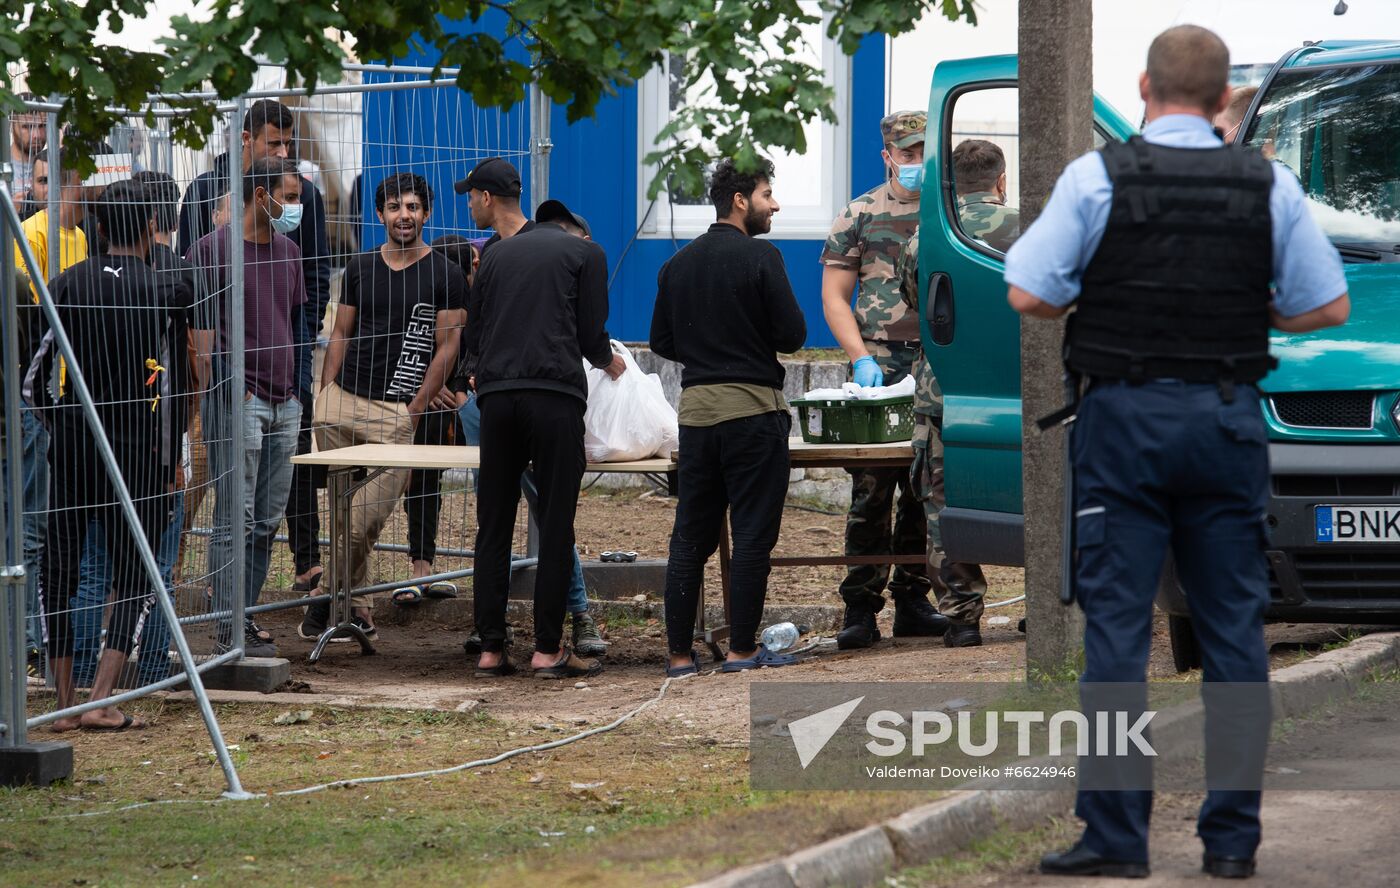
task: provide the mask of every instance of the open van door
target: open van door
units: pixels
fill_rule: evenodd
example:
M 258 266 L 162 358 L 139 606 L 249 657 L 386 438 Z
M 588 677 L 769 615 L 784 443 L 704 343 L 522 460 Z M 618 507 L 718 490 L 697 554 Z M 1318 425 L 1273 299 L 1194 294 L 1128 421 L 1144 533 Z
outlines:
M 1019 233 L 1015 211 L 1019 206 L 1019 145 L 1017 57 L 1009 55 L 942 62 L 935 69 L 929 98 L 920 240 L 921 333 L 924 347 L 944 395 L 943 438 L 947 503 L 941 519 L 943 541 L 950 560 L 1019 566 L 1023 559 L 1020 357 L 1020 319 L 1007 303 L 1003 279 L 1004 251 Z M 999 147 L 1005 156 L 1007 176 L 1005 210 L 995 208 L 985 187 L 960 187 L 951 162 L 952 150 L 965 139 L 983 139 Z M 1129 137 L 1135 129 L 1096 95 L 1094 145 Z M 972 201 L 965 212 L 959 210 L 959 193 Z M 1057 377 L 1063 372 L 1057 363 L 1042 370 Z

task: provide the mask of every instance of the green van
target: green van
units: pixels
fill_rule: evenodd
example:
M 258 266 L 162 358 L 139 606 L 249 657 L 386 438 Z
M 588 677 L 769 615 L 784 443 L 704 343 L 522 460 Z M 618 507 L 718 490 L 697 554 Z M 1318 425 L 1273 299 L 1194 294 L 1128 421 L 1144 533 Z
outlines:
M 1400 104 L 1400 43 L 1370 42 L 1311 43 L 1288 53 L 1268 73 L 1241 129 L 1245 139 L 1297 173 L 1320 223 L 1343 257 L 1352 301 L 1351 319 L 1342 327 L 1305 334 L 1274 334 L 1271 347 L 1281 364 L 1261 383 L 1271 438 L 1272 496 L 1269 511 L 1271 581 L 1269 619 L 1303 622 L 1400 622 Z M 1020 134 L 1017 122 L 1017 63 L 1014 55 L 943 62 L 935 70 L 930 94 L 920 261 L 923 342 L 944 393 L 945 507 L 941 519 L 945 547 L 953 560 L 1009 565 L 1023 564 L 1019 318 L 1007 305 L 1001 252 L 961 228 L 950 159 L 952 148 L 969 137 L 1000 144 L 1008 160 L 1008 206 L 1018 205 L 1015 166 Z M 1199 663 L 1182 588 L 1168 564 L 1157 603 L 1170 617 L 1174 658 L 1183 671 Z M 1095 96 L 1094 145 L 1130 136 L 1135 128 Z M 1043 372 L 1060 375 L 1058 364 Z

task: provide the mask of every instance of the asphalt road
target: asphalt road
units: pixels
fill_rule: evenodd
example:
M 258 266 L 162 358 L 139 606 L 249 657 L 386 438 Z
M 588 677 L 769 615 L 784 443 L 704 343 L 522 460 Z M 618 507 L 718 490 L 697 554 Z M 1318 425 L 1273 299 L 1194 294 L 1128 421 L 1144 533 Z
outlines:
M 1266 791 L 1263 810 L 1263 842 L 1258 853 L 1258 874 L 1246 885 L 1291 887 L 1367 888 L 1400 884 L 1400 839 L 1396 839 L 1400 815 L 1400 789 L 1361 789 L 1378 786 L 1400 787 L 1400 681 L 1386 681 L 1369 685 L 1362 695 L 1329 712 L 1298 723 L 1270 748 L 1271 785 L 1286 786 L 1289 781 L 1305 781 L 1312 785 L 1347 786 L 1338 790 L 1291 790 L 1282 788 Z M 1202 847 L 1195 835 L 1195 818 L 1203 793 L 1158 794 L 1154 811 L 1151 841 L 1152 876 L 1148 880 L 1086 879 L 1042 876 L 1034 872 L 1036 858 L 1024 860 L 1017 869 L 987 875 L 971 884 L 1069 888 L 1073 886 L 1163 886 L 1220 884 L 1200 871 Z

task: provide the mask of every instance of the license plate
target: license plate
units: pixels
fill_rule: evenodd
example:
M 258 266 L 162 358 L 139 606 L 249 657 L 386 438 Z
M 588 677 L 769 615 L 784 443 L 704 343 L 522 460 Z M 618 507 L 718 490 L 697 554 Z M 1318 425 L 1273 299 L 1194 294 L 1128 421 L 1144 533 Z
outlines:
M 1315 506 L 1315 519 L 1316 541 L 1320 543 L 1400 543 L 1400 505 L 1369 505 L 1325 506 Z

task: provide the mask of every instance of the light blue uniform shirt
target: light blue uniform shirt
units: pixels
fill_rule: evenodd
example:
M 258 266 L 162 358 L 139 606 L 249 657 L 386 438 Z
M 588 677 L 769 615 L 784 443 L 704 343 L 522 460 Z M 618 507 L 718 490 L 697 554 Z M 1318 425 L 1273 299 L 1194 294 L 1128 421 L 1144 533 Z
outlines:
M 1011 247 L 1005 258 L 1004 280 L 1053 306 L 1066 307 L 1079 296 L 1083 274 L 1105 232 L 1112 199 L 1112 186 L 1100 154 L 1095 150 L 1075 160 L 1064 170 L 1040 216 Z M 1308 212 L 1303 190 L 1291 170 L 1274 162 L 1274 182 L 1270 192 L 1273 249 L 1274 307 L 1282 317 L 1293 317 L 1321 307 L 1341 296 L 1347 289 L 1340 256 Z M 1158 117 L 1142 129 L 1144 141 L 1176 148 L 1215 148 L 1222 144 L 1205 118 L 1193 115 L 1179 114 Z

